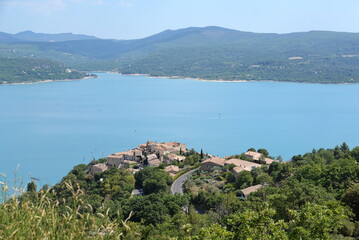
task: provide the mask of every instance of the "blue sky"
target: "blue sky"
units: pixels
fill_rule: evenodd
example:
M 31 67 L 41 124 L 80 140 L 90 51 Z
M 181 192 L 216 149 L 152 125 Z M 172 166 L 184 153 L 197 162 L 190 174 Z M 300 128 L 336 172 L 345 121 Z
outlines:
M 352 32 L 359 32 L 359 0 L 244 0 L 127 0 L 0 0 L 0 31 L 14 33 L 26 30 L 50 33 L 71 32 L 98 36 L 104 38 L 131 39 L 145 37 L 167 29 L 175 29 L 193 26 L 201 27 L 206 26 L 218 26 L 245 31 L 283 33 L 314 30 L 326 30 Z

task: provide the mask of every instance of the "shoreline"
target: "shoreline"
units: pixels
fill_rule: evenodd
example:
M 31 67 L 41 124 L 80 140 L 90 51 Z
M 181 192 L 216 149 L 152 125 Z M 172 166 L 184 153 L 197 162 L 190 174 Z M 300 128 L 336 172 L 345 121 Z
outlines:
M 253 82 L 263 82 L 282 83 L 287 83 L 306 84 L 311 84 L 330 85 L 350 85 L 359 84 L 359 82 L 355 83 L 329 83 L 309 82 L 305 82 L 285 81 L 265 80 L 230 80 L 218 79 L 214 80 L 198 78 L 194 78 L 175 76 L 152 76 L 148 74 L 124 74 L 119 72 L 117 73 L 121 75 L 136 76 L 144 76 L 150 78 L 158 78 L 177 79 L 181 79 L 198 81 L 209 82 L 226 82 L 230 83 L 234 82 L 238 83 Z
M 118 74 L 126 76 L 144 76 L 148 78 L 159 78 L 176 79 L 194 80 L 197 81 L 214 82 L 245 82 L 266 81 L 264 80 L 252 80 L 254 81 L 248 80 L 230 80 L 218 79 L 214 80 L 198 78 L 183 77 L 177 76 L 152 76 L 148 74 L 126 74 L 118 72 Z
M 0 86 L 5 85 L 16 85 L 33 84 L 45 83 L 54 82 L 58 82 L 65 81 L 63 82 L 75 81 L 79 81 L 87 79 L 96 78 L 98 77 L 96 76 L 89 76 L 85 77 L 77 79 L 65 79 L 61 80 L 57 79 L 59 80 L 53 79 L 55 80 L 50 79 L 37 81 L 31 82 L 12 83 L 8 83 L 0 84 Z
M 233 80 L 215 79 L 191 78 L 191 77 L 169 76 L 152 76 L 148 74 L 127 74 L 115 71 L 92 71 L 87 73 L 98 73 L 117 74 L 127 76 L 142 76 L 152 79 L 150 78 L 157 79 L 155 78 L 178 79 L 191 80 L 195 81 L 210 82 L 236 83 L 261 82 L 283 83 L 306 84 L 310 84 L 331 85 L 350 85 L 359 84 L 359 82 L 355 83 L 330 83 L 308 82 L 304 82 L 286 81 L 264 80 Z M 0 82 L 0 86 L 5 85 L 12 85 L 33 84 L 66 81 L 64 82 L 72 81 L 77 81 L 94 78 L 95 78 L 99 77 L 95 75 L 96 76 L 88 76 L 83 78 L 77 79 L 73 79 L 53 80 L 49 79 L 47 80 L 43 80 L 32 82 L 11 83 L 7 83 L 1 84 Z

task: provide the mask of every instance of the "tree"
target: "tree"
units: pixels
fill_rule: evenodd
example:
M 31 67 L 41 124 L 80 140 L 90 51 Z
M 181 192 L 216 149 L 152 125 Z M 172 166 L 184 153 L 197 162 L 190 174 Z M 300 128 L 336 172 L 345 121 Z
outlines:
M 347 142 L 343 142 L 341 146 L 340 145 L 340 150 L 345 153 L 348 153 L 350 151 L 349 146 L 345 143 Z
M 192 239 L 197 240 L 229 240 L 233 239 L 234 234 L 233 233 L 226 230 L 227 229 L 223 227 L 218 224 L 214 224 L 208 227 L 202 228 L 199 234 Z
M 225 177 L 228 183 L 235 183 L 236 179 L 234 175 L 231 171 L 227 171 L 229 172 L 226 172 Z
M 333 151 L 333 154 L 336 159 L 339 159 L 344 157 L 344 154 L 340 147 L 336 146 Z
M 158 178 L 156 179 L 146 179 L 143 184 L 143 193 L 147 195 L 152 193 L 167 192 L 168 192 L 169 188 L 165 179 L 163 178 Z
M 269 154 L 267 150 L 265 149 L 258 149 L 258 151 L 257 152 L 262 154 L 264 157 L 268 157 Z
M 302 208 L 305 204 L 309 202 L 316 203 L 320 203 L 326 201 L 333 200 L 334 196 L 328 192 L 327 192 L 325 188 L 321 186 L 317 186 L 309 182 L 304 180 L 301 182 L 294 178 L 290 178 L 284 182 L 283 186 L 280 190 L 281 194 L 287 197 L 286 198 L 285 204 L 287 204 L 289 209 L 298 209 Z
M 257 177 L 255 181 L 257 185 L 258 184 L 263 184 L 267 183 L 268 184 L 272 184 L 273 182 L 273 181 L 272 177 L 267 174 L 269 173 L 263 173 Z
M 336 160 L 331 164 L 326 167 L 323 172 L 323 180 L 322 178 L 323 185 L 329 189 L 333 189 L 338 191 L 338 193 L 342 191 L 351 186 L 352 182 L 357 182 L 359 177 L 359 167 L 355 160 L 351 159 L 339 159 L 341 160 Z
M 240 171 L 236 178 L 236 183 L 237 187 L 241 189 L 244 188 L 251 186 L 254 180 L 250 172 L 246 171 Z
M 293 164 L 300 164 L 300 163 L 303 159 L 303 157 L 300 153 L 299 155 L 293 156 L 291 160 Z
M 353 148 L 350 154 L 358 163 L 359 161 L 359 146 L 354 148 Z
M 157 168 L 151 167 L 147 167 L 135 174 L 136 184 L 137 188 L 143 188 L 145 194 L 155 193 L 160 192 L 165 192 L 169 191 L 169 187 L 172 183 L 173 181 L 169 174 Z
M 259 157 L 258 163 L 262 164 L 266 164 L 265 157 L 266 156 L 262 155 Z
M 343 202 L 351 208 L 353 212 L 356 216 L 356 219 L 359 220 L 359 183 L 357 183 L 354 185 L 343 194 L 342 198 L 342 202 Z
M 133 174 L 129 171 L 125 169 L 121 169 L 113 168 L 108 171 L 106 171 L 102 173 L 98 176 L 96 176 L 96 180 L 99 176 L 99 178 L 103 179 L 98 186 L 99 187 L 103 197 L 110 196 L 111 196 L 118 199 L 125 197 L 131 193 L 134 188 L 135 179 L 134 178 Z
M 286 232 L 287 228 L 287 224 L 283 221 L 276 221 L 272 218 L 275 214 L 274 210 L 264 206 L 265 207 L 258 211 L 248 210 L 239 214 L 234 214 L 229 217 L 226 224 L 228 229 L 229 230 L 234 233 L 234 239 L 243 240 L 251 239 L 272 240 L 283 240 L 288 239 Z
M 169 216 L 173 216 L 181 211 L 181 207 L 188 205 L 188 200 L 186 196 L 173 195 L 160 193 L 162 194 L 152 194 L 144 196 L 136 196 L 131 199 L 126 207 L 126 212 L 123 214 L 126 216 L 132 211 L 134 214 L 130 221 L 142 222 L 143 220 L 146 225 L 153 224 L 155 225 L 163 222 Z
M 293 220 L 290 221 L 289 228 L 290 232 L 289 233 L 290 239 L 309 239 L 307 240 L 316 239 L 331 239 L 330 234 L 336 231 L 341 227 L 343 219 L 346 219 L 345 211 L 343 207 L 337 204 L 329 207 L 325 205 L 321 205 L 309 203 L 304 206 L 304 208 L 298 211 L 292 211 Z
M 37 187 L 36 183 L 32 181 L 33 182 L 29 182 L 27 185 L 27 192 L 36 192 L 37 191 Z

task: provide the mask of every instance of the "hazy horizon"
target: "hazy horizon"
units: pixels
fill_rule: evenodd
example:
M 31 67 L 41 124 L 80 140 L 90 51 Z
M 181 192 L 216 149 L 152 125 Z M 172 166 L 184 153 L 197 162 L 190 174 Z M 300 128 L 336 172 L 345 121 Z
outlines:
M 239 29 L 227 28 L 226 28 L 219 26 L 207 26 L 201 27 L 193 26 L 189 26 L 187 27 L 176 29 L 165 29 L 147 36 L 142 37 L 138 38 L 125 39 L 107 38 L 102 38 L 93 34 L 88 34 L 73 32 L 56 32 L 52 33 L 44 32 L 36 32 L 29 29 L 23 31 L 17 32 L 10 32 L 0 31 L 1 32 L 7 33 L 14 34 L 25 32 L 32 32 L 36 34 L 68 34 L 81 35 L 85 35 L 95 37 L 102 39 L 124 40 L 132 40 L 144 38 L 152 36 L 168 30 L 173 31 L 189 28 L 199 28 L 214 27 L 218 27 L 230 30 L 232 30 L 244 32 L 258 33 L 271 34 L 280 34 L 280 35 L 296 33 L 307 32 L 317 31 L 321 32 L 334 32 L 353 33 L 359 33 L 359 32 L 349 32 L 341 31 L 321 30 L 312 30 L 297 32 L 280 33 L 272 32 L 261 32 L 247 31 L 243 31 Z
M 359 1 L 349 0 L 344 3 L 338 0 L 326 1 L 322 0 L 314 1 L 305 0 L 301 1 L 295 1 L 275 0 L 268 2 L 257 0 L 249 2 L 234 0 L 228 0 L 220 2 L 212 0 L 185 1 L 165 1 L 155 0 L 151 1 L 133 0 L 10 0 L 0 1 L 0 32 L 15 33 L 29 30 L 39 33 L 70 33 L 92 35 L 100 38 L 115 39 L 134 39 L 143 38 L 170 29 L 179 29 L 191 26 L 197 27 L 216 26 L 243 31 L 262 33 L 278 33 L 305 32 L 313 30 L 318 31 L 359 32 L 357 24 L 359 17 L 356 12 L 359 7 Z

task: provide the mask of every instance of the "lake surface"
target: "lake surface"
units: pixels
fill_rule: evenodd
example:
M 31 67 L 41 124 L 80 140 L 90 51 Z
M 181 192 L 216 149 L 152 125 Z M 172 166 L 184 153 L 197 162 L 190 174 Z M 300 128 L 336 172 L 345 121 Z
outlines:
M 0 172 L 7 173 L 9 180 L 20 163 L 18 175 L 23 177 L 24 185 L 31 176 L 41 179 L 39 184 L 55 184 L 75 165 L 88 162 L 112 153 L 133 148 L 149 140 L 160 141 L 177 141 L 186 143 L 189 148 L 201 149 L 214 155 L 225 156 L 244 152 L 250 147 L 268 149 L 270 154 L 275 157 L 281 155 L 284 160 L 289 160 L 293 155 L 302 154 L 316 148 L 331 148 L 345 141 L 350 147 L 359 146 L 359 85 L 332 85 L 256 82 L 245 83 L 207 82 L 181 79 L 149 78 L 142 76 L 126 76 L 98 72 L 98 78 L 79 81 L 0 86 Z

